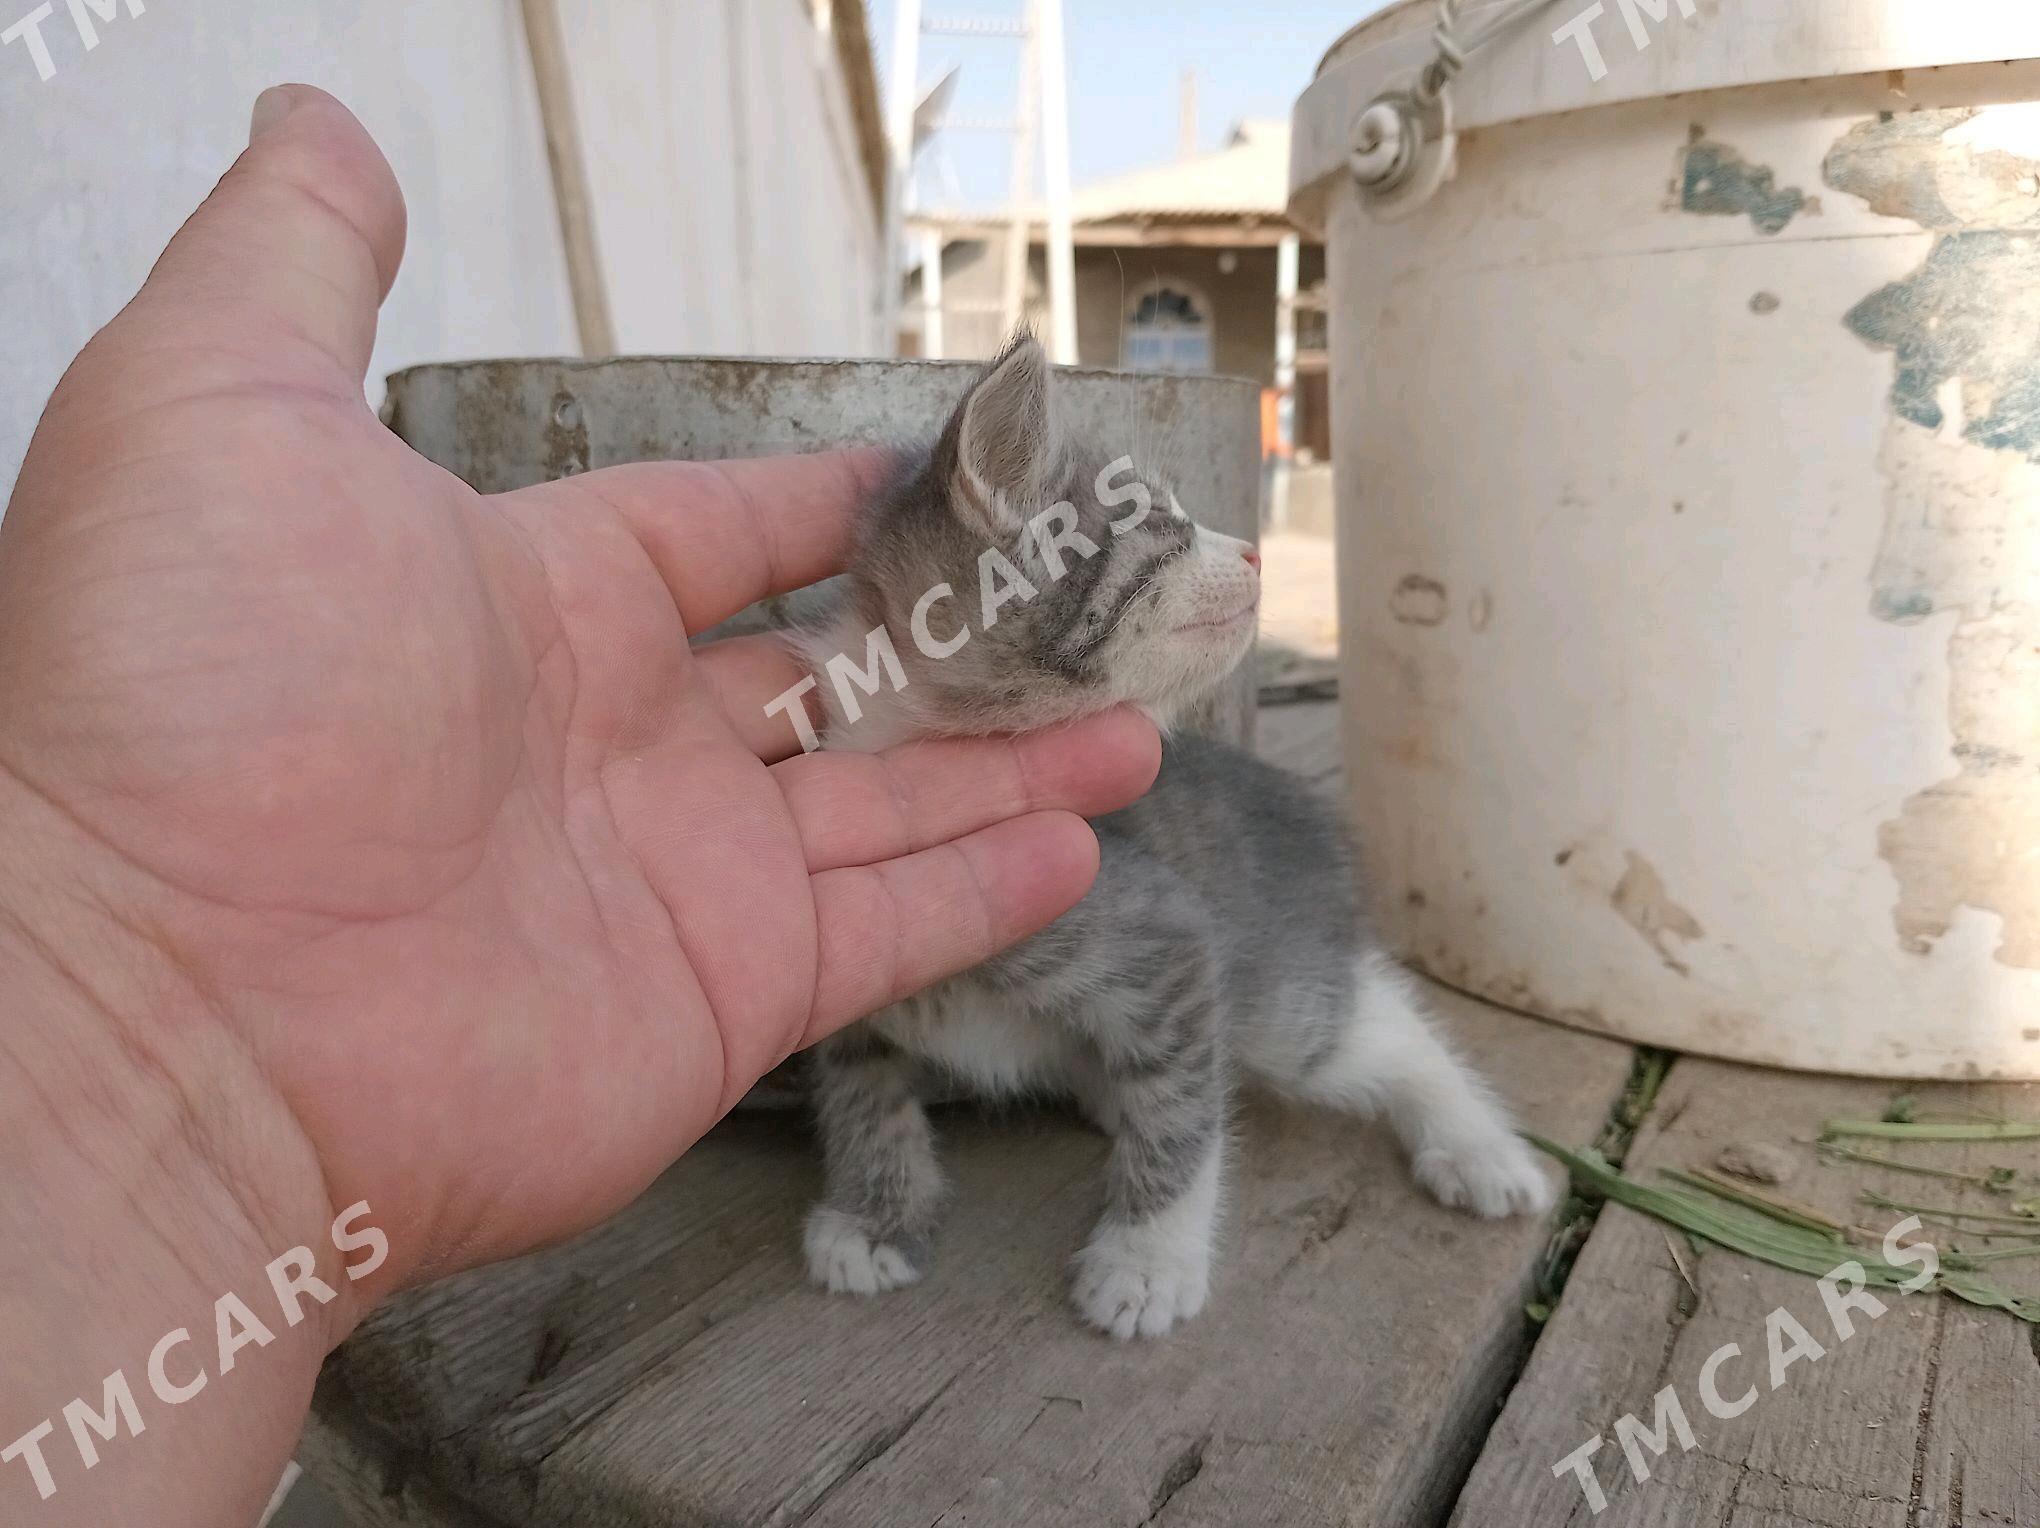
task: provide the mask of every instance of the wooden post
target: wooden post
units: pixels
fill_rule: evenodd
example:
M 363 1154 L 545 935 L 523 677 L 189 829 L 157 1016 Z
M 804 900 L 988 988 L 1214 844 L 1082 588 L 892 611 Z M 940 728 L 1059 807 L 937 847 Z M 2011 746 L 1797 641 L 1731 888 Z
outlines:
M 555 0 L 522 0 L 523 19 L 545 137 L 582 355 L 595 359 L 615 353 L 615 336 L 597 244 L 592 202 L 581 144 L 564 39 Z

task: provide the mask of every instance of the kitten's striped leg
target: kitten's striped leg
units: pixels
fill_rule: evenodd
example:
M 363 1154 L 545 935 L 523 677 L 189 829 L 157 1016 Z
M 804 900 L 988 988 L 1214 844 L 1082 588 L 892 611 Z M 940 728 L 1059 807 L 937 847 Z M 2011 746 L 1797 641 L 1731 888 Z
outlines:
M 1208 1292 L 1225 1156 L 1226 1077 L 1217 1028 L 1215 994 L 1207 962 L 1200 956 L 1184 959 L 1151 996 L 1153 1004 L 1120 1034 L 1099 1042 L 1118 1121 L 1109 1167 L 1108 1210 L 1077 1260 L 1074 1300 L 1087 1321 L 1118 1338 L 1159 1336 L 1200 1311 Z
M 859 1024 L 822 1043 L 811 1051 L 814 1095 L 825 1169 L 825 1196 L 808 1217 L 803 1241 L 811 1280 L 833 1291 L 870 1295 L 915 1281 L 925 1265 L 943 1190 L 927 1117 L 913 1087 L 914 1071 L 909 1058 L 867 1025 Z

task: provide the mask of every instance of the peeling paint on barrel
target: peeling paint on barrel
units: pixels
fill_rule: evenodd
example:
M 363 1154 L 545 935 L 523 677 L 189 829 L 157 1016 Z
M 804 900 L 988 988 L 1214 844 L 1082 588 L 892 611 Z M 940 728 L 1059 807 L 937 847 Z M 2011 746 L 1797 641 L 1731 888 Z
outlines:
M 1706 139 L 1705 130 L 1696 123 L 1680 154 L 1674 183 L 1679 211 L 1702 216 L 1748 216 L 1760 233 L 1777 235 L 1801 212 L 1819 212 L 1819 201 L 1795 187 L 1777 188 L 1773 169 L 1751 163 L 1729 145 Z
M 1982 228 L 2040 228 L 2040 184 L 2032 152 L 2040 135 L 2040 117 L 2024 106 L 1917 110 L 1900 114 L 1888 112 L 1852 127 L 1837 140 L 1823 160 L 1823 177 L 1830 187 L 1862 198 L 1875 213 L 1908 220 L 1934 232 Z
M 1964 906 L 1995 915 L 2000 923 L 1995 958 L 2009 966 L 2040 969 L 2040 606 L 2030 597 L 2040 586 L 2040 528 L 2027 507 L 2040 499 L 2040 469 L 2019 461 L 2008 484 L 1988 451 L 1965 442 L 1940 440 L 1896 421 L 1885 455 L 1893 506 L 1875 571 L 1880 580 L 1920 589 L 1938 614 L 1956 617 L 1947 642 L 1949 724 L 1956 772 L 1907 798 L 1897 815 L 1878 827 L 1878 848 L 1898 882 L 1893 922 L 1904 949 L 1929 954 Z
M 1991 449 L 2015 451 L 2040 460 L 2040 275 L 2040 243 L 2030 234 L 1988 230 L 1948 234 L 1938 239 L 1920 269 L 1864 298 L 1845 314 L 1846 327 L 1871 345 L 1894 352 L 1897 367 L 1890 400 L 1895 413 L 1923 428 L 1938 431 L 1950 424 L 1944 391 L 1951 381 L 1958 386 L 1962 415 L 1954 421 L 1963 437 Z
M 1947 649 L 1948 721 L 1956 772 L 1917 791 L 1877 831 L 1878 850 L 1897 882 L 1892 921 L 1902 949 L 1929 955 L 1965 907 L 1997 917 L 1996 960 L 2011 967 L 2040 968 L 2040 608 L 2040 530 L 2031 507 L 2040 501 L 2040 211 L 2040 161 L 2007 149 L 2023 135 L 2040 155 L 2031 110 L 2019 107 L 2010 128 L 1988 108 L 1886 115 L 1848 130 L 1825 157 L 1828 183 L 1937 234 L 1919 269 L 1858 301 L 1844 317 L 1849 330 L 1896 361 L 1879 467 L 1885 483 L 1885 524 L 1871 575 L 1870 613 L 1900 626 L 1952 616 Z
M 1891 404 L 1900 416 L 1931 431 L 1949 426 L 1947 389 L 1959 390 L 1961 435 L 1979 445 L 2040 458 L 2040 224 L 2040 128 L 2029 109 L 1972 108 L 1885 115 L 1844 132 L 1823 160 L 1827 184 L 1864 200 L 1876 212 L 1907 219 L 1938 235 L 1921 268 L 1860 300 L 1844 317 L 1852 333 L 1897 357 Z
M 1703 937 L 1705 931 L 1693 914 L 1672 898 L 1658 870 L 1646 859 L 1632 850 L 1625 852 L 1625 871 L 1609 897 L 1610 906 L 1649 944 L 1667 968 L 1684 977 L 1690 971 L 1669 943 L 1667 936 L 1689 941 Z

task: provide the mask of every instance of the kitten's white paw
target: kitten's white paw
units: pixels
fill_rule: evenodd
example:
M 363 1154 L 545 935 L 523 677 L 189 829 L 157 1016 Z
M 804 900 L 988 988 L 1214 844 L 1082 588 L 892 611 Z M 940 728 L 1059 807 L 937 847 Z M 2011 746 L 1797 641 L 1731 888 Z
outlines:
M 1413 1161 L 1414 1176 L 1442 1205 L 1491 1218 L 1548 1209 L 1555 1201 L 1556 1191 L 1534 1150 L 1512 1133 L 1499 1129 L 1420 1151 Z
M 1118 1339 L 1163 1336 L 1178 1322 L 1190 1319 L 1203 1308 L 1208 1294 L 1210 1265 L 1209 1248 L 1193 1251 L 1155 1245 L 1159 1239 L 1142 1228 L 1113 1227 L 1102 1230 L 1078 1256 L 1073 1298 L 1081 1314 L 1092 1325 Z
M 919 1279 L 919 1271 L 901 1251 L 883 1242 L 874 1242 L 852 1216 L 823 1204 L 812 1211 L 805 1226 L 804 1243 L 810 1280 L 832 1292 L 872 1295 L 910 1284 Z

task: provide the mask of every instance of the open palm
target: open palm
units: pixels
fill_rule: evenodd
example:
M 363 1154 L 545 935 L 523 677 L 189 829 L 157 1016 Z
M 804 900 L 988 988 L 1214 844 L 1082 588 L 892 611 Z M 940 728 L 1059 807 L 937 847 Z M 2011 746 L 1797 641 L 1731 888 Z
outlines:
M 419 1278 L 562 1236 L 623 1203 L 788 1051 L 1042 926 L 1088 887 L 1097 850 L 1081 817 L 1120 806 L 1152 778 L 1156 743 L 1145 723 L 1120 715 L 1037 739 L 918 745 L 884 756 L 797 755 L 791 733 L 761 708 L 797 677 L 786 654 L 759 638 L 689 652 L 685 638 L 762 596 L 821 578 L 841 562 L 852 508 L 883 464 L 870 452 L 716 466 L 648 464 L 484 499 L 382 430 L 360 398 L 376 317 L 402 251 L 403 205 L 387 166 L 350 114 L 315 91 L 266 97 L 256 142 L 168 249 L 140 296 L 73 365 L 38 430 L 0 535 L 0 771 L 96 847 L 91 900 L 159 954 L 198 1018 L 150 1030 L 152 1007 L 122 1014 L 195 1097 L 232 1096 L 234 1153 L 315 1176 L 335 1207 L 366 1198 L 392 1241 L 391 1278 Z

